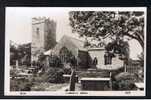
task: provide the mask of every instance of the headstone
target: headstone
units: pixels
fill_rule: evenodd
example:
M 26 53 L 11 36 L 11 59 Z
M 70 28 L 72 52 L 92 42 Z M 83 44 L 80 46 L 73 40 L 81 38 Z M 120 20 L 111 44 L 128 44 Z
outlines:
M 111 89 L 110 88 L 110 78 L 81 78 L 81 80 L 82 90 L 93 91 L 107 90 Z
M 75 70 L 73 69 L 71 74 L 70 83 L 69 91 L 75 91 L 75 77 L 76 73 L 75 75 Z
M 63 79 L 64 77 L 65 82 L 70 82 L 70 79 L 71 75 L 67 74 L 63 74 Z M 79 76 L 75 75 L 75 82 L 78 82 L 78 77 Z

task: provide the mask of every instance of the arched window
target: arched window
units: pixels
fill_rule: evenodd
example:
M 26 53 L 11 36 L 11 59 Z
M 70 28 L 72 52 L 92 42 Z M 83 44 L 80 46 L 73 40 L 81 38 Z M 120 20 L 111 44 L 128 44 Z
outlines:
M 62 47 L 59 53 L 60 57 L 62 63 L 67 63 L 69 60 L 72 54 L 66 47 Z

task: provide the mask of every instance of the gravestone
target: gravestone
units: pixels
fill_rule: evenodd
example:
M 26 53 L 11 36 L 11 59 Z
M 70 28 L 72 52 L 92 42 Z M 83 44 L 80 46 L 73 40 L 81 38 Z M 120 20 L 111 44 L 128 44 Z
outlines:
M 16 61 L 16 66 L 17 70 L 19 66 L 19 63 L 17 59 Z
M 64 77 L 65 82 L 69 82 L 70 80 L 71 75 L 67 74 L 63 74 L 63 79 Z M 75 78 L 75 82 L 78 82 L 78 76 L 76 74 Z
M 69 91 L 75 91 L 75 76 L 76 74 L 74 69 L 73 68 L 70 79 L 70 84 Z
M 109 90 L 110 88 L 110 78 L 81 78 L 81 82 L 82 90 L 95 91 L 105 90 Z

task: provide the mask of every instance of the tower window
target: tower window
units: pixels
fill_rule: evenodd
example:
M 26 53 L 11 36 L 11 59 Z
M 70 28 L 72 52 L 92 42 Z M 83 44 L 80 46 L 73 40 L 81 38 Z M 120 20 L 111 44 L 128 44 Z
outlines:
M 36 32 L 38 36 L 39 34 L 39 28 L 36 28 Z

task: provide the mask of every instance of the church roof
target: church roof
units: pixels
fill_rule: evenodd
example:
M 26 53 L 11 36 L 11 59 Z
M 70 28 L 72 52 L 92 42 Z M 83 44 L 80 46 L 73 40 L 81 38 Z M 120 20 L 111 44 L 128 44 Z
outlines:
M 49 50 L 45 52 L 47 56 L 48 55 L 49 55 L 51 51 L 53 51 L 54 54 L 58 55 L 60 51 L 63 47 L 65 47 L 73 53 L 71 54 L 78 55 L 77 52 L 77 50 L 87 52 L 88 50 L 87 49 L 82 46 L 84 46 L 84 42 L 80 40 L 74 38 L 66 35 L 64 35 L 61 39 L 56 45 L 53 49 L 53 50 Z
M 56 45 L 53 49 L 52 51 L 56 53 L 54 54 L 59 54 L 59 53 L 62 48 L 62 47 L 66 47 L 67 48 L 71 51 L 72 51 L 72 53 L 76 55 L 77 54 L 77 50 L 86 52 L 90 51 L 103 50 L 104 50 L 104 47 L 94 48 L 89 48 L 91 47 L 84 48 L 84 41 L 82 41 L 78 39 L 65 35 L 64 35 Z M 51 50 L 44 53 L 49 54 L 51 53 L 49 53 Z
M 80 50 L 83 51 L 87 51 L 87 49 L 83 47 L 84 45 L 84 41 L 79 40 L 75 38 L 65 35 L 64 35 L 60 41 L 58 42 L 61 43 L 62 43 L 62 40 L 66 40 L 71 43 L 75 46 Z

